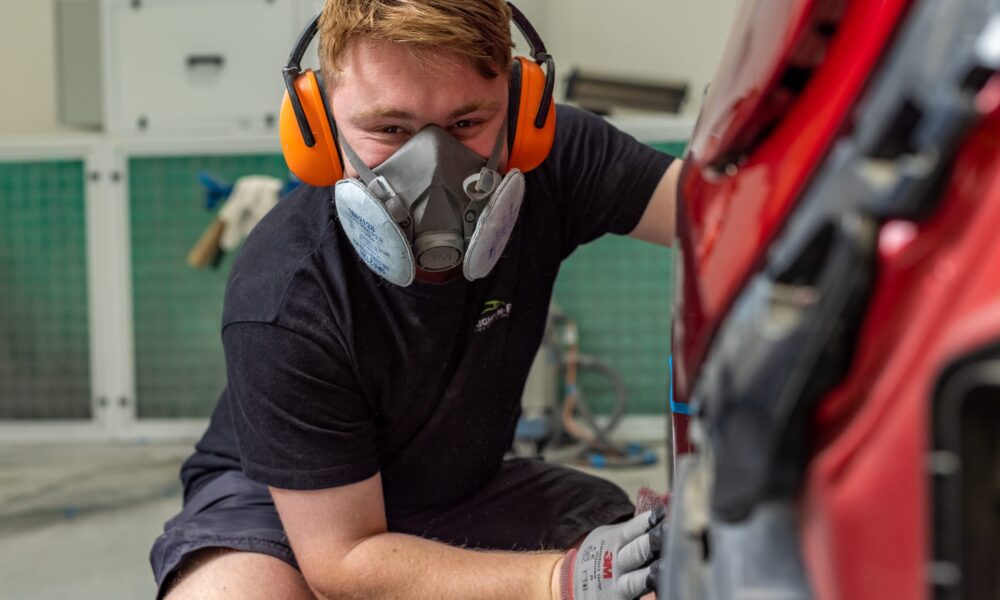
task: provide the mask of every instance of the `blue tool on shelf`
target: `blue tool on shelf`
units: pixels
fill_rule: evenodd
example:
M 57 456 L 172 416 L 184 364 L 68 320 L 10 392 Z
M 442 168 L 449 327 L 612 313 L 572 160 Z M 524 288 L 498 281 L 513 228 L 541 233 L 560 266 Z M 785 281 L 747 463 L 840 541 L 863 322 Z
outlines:
M 232 192 L 234 187 L 233 184 L 222 181 L 206 171 L 199 171 L 197 177 L 200 183 L 206 188 L 204 205 L 206 210 L 215 210 Z

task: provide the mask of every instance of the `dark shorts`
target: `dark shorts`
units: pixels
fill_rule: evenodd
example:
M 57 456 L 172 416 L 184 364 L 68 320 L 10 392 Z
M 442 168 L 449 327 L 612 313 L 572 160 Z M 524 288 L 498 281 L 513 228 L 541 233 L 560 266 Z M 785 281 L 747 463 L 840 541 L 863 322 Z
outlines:
M 389 529 L 465 547 L 504 550 L 567 549 L 595 527 L 623 520 L 633 515 L 634 507 L 622 490 L 610 482 L 570 468 L 530 459 L 513 459 L 505 462 L 498 474 L 476 494 L 451 507 L 425 511 L 390 520 Z M 200 549 L 214 547 L 261 553 L 276 557 L 297 568 L 297 564 L 266 486 L 248 479 L 239 470 L 228 470 L 190 491 L 182 511 L 164 525 L 164 533 L 155 541 L 150 558 L 160 597 L 166 592 L 164 582 L 169 580 L 187 556 Z

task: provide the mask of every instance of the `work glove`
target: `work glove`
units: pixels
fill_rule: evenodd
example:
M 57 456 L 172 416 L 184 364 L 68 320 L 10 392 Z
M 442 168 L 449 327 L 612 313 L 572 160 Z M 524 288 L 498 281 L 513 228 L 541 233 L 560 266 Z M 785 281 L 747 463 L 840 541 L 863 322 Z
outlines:
M 665 518 L 666 508 L 660 505 L 621 524 L 599 527 L 588 535 L 578 549 L 570 550 L 563 560 L 561 579 L 561 600 L 632 600 L 656 589 L 656 577 L 659 571 L 658 559 L 666 527 Z

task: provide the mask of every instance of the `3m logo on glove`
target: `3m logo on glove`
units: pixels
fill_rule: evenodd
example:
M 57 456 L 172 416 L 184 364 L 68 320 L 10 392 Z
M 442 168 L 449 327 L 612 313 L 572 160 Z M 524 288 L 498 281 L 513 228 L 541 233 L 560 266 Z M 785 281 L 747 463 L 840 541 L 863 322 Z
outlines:
M 662 504 L 652 510 L 644 512 L 623 523 L 603 526 L 592 531 L 583 541 L 579 550 L 573 549 L 564 556 L 560 576 L 560 600 L 634 600 L 655 589 L 656 579 L 652 574 L 657 573 L 659 568 L 657 564 L 664 532 L 666 511 Z
M 605 551 L 603 558 L 603 564 L 602 575 L 603 579 L 613 579 L 613 555 L 611 551 Z

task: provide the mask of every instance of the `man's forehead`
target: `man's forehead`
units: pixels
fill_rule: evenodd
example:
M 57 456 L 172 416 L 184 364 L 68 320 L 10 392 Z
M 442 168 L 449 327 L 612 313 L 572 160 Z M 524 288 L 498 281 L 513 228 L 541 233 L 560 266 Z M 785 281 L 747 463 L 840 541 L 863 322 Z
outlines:
M 340 72 L 349 72 L 355 75 L 370 75 L 374 71 L 396 71 L 403 69 L 413 73 L 419 73 L 421 77 L 442 78 L 452 77 L 459 73 L 462 78 L 467 79 L 471 77 L 492 80 L 494 76 L 484 76 L 480 69 L 472 59 L 464 53 L 444 46 L 428 46 L 398 42 L 376 38 L 364 34 L 355 36 L 346 42 L 344 52 L 338 64 Z M 498 65 L 493 65 L 494 72 L 501 75 L 509 73 L 509 69 L 502 68 Z

